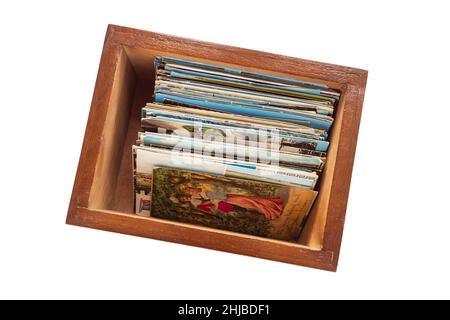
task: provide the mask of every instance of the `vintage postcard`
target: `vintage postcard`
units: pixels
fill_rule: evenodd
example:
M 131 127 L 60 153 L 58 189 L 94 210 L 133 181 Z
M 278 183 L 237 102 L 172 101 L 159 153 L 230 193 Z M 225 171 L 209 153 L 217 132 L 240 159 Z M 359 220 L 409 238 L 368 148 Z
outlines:
M 210 141 L 203 139 L 148 132 L 144 133 L 139 133 L 139 139 L 136 144 L 143 146 L 152 146 L 164 148 L 172 150 L 181 150 L 219 157 L 228 158 L 239 159 L 243 161 L 251 161 L 261 163 L 267 163 L 285 165 L 289 165 L 293 167 L 305 168 L 315 170 L 320 170 L 325 162 L 320 157 L 299 154 L 280 151 L 278 145 L 276 150 L 267 146 L 267 144 L 263 144 L 252 146 L 225 143 L 224 141 Z
M 152 178 L 151 174 L 135 173 L 134 177 L 135 203 L 135 213 L 142 216 L 150 216 L 151 208 L 151 198 Z
M 317 195 L 317 191 L 271 183 L 266 183 L 245 179 L 234 178 L 198 172 L 180 170 L 171 168 L 157 167 L 153 169 L 152 206 L 151 212 L 153 217 L 194 224 L 236 232 L 282 240 L 293 241 L 298 237 L 303 221 L 308 214 Z

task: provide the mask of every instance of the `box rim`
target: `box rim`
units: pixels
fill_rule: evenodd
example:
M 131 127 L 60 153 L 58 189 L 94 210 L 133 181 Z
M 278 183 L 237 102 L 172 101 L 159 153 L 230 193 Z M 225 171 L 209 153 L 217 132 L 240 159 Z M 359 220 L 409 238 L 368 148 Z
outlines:
M 134 48 L 151 49 L 157 47 L 161 50 L 198 58 L 209 58 L 203 53 L 213 49 L 219 60 L 227 64 L 247 56 L 254 57 L 241 65 L 247 67 L 261 69 L 314 79 L 339 83 L 345 86 L 345 101 L 342 122 L 337 149 L 336 163 L 332 180 L 328 211 L 325 226 L 322 251 L 303 249 L 298 251 L 299 256 L 308 252 L 320 252 L 324 257 L 309 264 L 307 258 L 299 261 L 291 261 L 287 258 L 283 259 L 261 256 L 264 258 L 334 271 L 337 267 L 347 205 L 364 95 L 368 72 L 365 70 L 280 55 L 190 39 L 114 25 L 109 25 L 106 34 L 89 115 L 68 211 L 66 223 L 129 234 L 134 234 L 118 226 L 112 227 L 94 221 L 89 217 L 93 212 L 107 220 L 108 211 L 88 209 L 88 202 L 101 145 L 102 134 L 118 60 L 125 47 Z M 226 247 L 218 250 L 250 255 L 242 250 L 226 250 Z M 173 239 L 168 241 L 190 244 L 186 241 L 179 241 Z M 199 243 L 194 246 L 213 248 Z M 280 58 L 284 60 L 280 65 L 275 62 Z M 317 253 L 313 253 L 311 259 L 316 259 Z M 341 181 L 336 185 L 337 177 Z

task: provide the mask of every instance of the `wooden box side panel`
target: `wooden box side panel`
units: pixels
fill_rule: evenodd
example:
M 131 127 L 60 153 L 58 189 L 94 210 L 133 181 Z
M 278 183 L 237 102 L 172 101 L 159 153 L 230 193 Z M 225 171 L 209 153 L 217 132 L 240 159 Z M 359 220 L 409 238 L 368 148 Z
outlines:
M 157 52 L 171 54 L 175 56 L 192 57 L 198 60 L 203 60 L 209 62 L 219 61 L 225 65 L 246 67 L 250 70 L 266 70 L 278 75 L 290 75 L 307 80 L 318 80 L 333 87 L 339 86 L 342 87 L 348 84 L 360 85 L 362 80 L 367 77 L 367 71 L 359 69 L 314 61 L 247 49 L 212 43 L 146 31 L 133 29 L 125 27 L 110 25 L 107 32 L 111 34 L 111 39 L 114 43 L 122 45 L 125 47 L 138 50 L 141 49 Z
M 361 74 L 360 82 L 356 84 L 349 84 L 346 89 L 346 93 L 344 107 L 344 113 L 341 130 L 339 136 L 338 150 L 336 158 L 336 165 L 332 181 L 328 212 L 327 217 L 323 242 L 323 250 L 332 251 L 335 253 L 335 262 L 337 266 L 345 219 L 347 204 L 349 193 L 358 135 L 367 78 L 367 70 Z
M 136 76 L 134 71 L 125 52 L 121 49 L 117 63 L 110 97 L 103 127 L 99 152 L 89 198 L 88 207 L 93 208 L 107 208 L 111 207 L 115 200 L 119 168 L 120 167 L 123 153 L 124 142 L 127 136 L 127 131 L 129 122 L 130 112 L 135 90 Z
M 345 95 L 345 90 L 342 90 L 343 95 L 336 110 L 335 119 L 330 135 L 330 144 L 324 169 L 319 182 L 319 194 L 313 207 L 300 237 L 299 242 L 315 249 L 322 249 L 328 211 L 334 174 L 336 167 L 336 160 L 338 149 L 341 129 L 344 115 Z
M 281 241 L 240 234 L 197 226 L 190 226 L 185 224 L 151 218 L 149 218 L 109 211 L 84 208 L 77 208 L 77 225 L 108 231 L 172 242 L 244 255 L 294 264 L 331 271 L 335 271 L 335 265 L 333 261 L 333 253 L 317 250 L 311 250 L 293 243 L 288 243 Z

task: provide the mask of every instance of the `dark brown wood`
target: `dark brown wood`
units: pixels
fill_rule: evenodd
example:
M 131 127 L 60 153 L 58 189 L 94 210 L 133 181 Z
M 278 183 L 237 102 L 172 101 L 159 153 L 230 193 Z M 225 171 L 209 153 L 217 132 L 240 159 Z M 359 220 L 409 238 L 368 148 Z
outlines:
M 221 45 L 110 25 L 107 31 L 84 140 L 67 217 L 67 223 L 82 226 L 169 241 L 334 271 L 337 267 L 360 119 L 367 76 L 367 71 L 245 49 Z M 333 87 L 343 90 L 343 97 L 337 111 L 336 121 L 331 136 L 329 159 L 326 166 L 320 188 L 321 195 L 315 205 L 304 235 L 298 243 L 289 243 L 149 218 L 140 217 L 132 214 L 132 180 L 130 148 L 134 141 L 139 124 L 139 108 L 151 98 L 153 79 L 152 61 L 155 55 L 172 55 L 219 63 L 224 65 L 323 82 Z

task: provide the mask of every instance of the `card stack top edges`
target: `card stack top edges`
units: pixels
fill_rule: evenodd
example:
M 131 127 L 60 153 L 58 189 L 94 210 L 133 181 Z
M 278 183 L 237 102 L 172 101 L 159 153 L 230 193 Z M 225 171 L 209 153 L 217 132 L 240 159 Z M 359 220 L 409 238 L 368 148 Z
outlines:
M 154 96 L 154 102 L 147 103 L 142 109 L 141 122 L 142 130 L 133 149 L 134 160 L 135 210 L 136 214 L 189 223 L 271 238 L 292 241 L 297 237 L 317 195 L 316 184 L 324 166 L 329 145 L 328 132 L 333 124 L 335 109 L 340 97 L 340 92 L 323 84 L 293 79 L 170 57 L 156 57 L 155 62 L 156 77 Z

